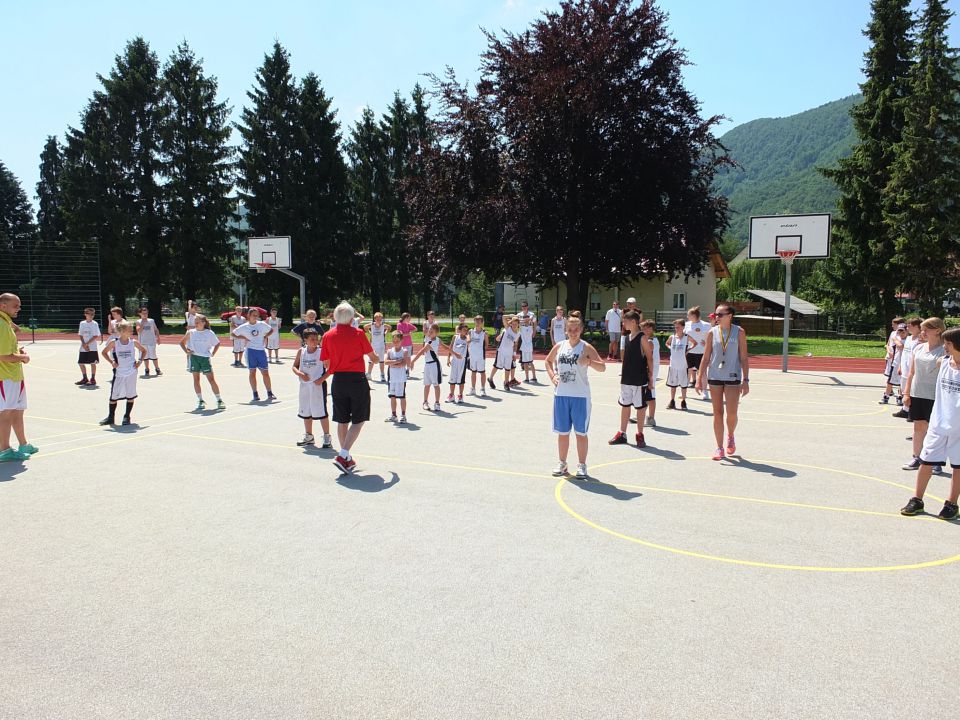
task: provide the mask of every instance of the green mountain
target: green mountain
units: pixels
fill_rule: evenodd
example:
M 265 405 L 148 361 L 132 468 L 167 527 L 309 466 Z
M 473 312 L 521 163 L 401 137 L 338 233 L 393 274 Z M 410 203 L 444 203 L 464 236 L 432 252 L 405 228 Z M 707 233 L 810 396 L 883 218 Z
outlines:
M 719 139 L 742 168 L 728 171 L 717 179 L 716 188 L 728 197 L 731 210 L 731 232 L 743 246 L 748 241 L 750 215 L 766 215 L 835 212 L 837 191 L 833 183 L 822 176 L 816 168 L 832 165 L 838 158 L 848 155 L 856 139 L 849 113 L 850 108 L 862 99 L 859 94 L 847 97 L 789 117 L 758 119 L 733 128 Z

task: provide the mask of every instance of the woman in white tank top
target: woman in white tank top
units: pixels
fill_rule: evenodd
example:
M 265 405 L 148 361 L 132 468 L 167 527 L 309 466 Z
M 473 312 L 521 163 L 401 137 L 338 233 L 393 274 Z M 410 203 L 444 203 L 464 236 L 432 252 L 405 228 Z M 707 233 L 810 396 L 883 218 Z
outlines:
M 555 389 L 553 412 L 553 428 L 558 437 L 559 464 L 553 473 L 554 477 L 568 475 L 566 458 L 569 450 L 571 429 L 576 435 L 578 462 L 576 477 L 582 479 L 589 477 L 586 462 L 588 447 L 588 432 L 590 416 L 590 390 L 588 372 L 590 367 L 602 373 L 607 368 L 594 347 L 581 339 L 583 321 L 576 317 L 567 319 L 566 331 L 567 338 L 553 347 L 545 360 L 546 370 Z
M 716 449 L 713 460 L 721 460 L 727 455 L 736 454 L 735 432 L 738 421 L 738 408 L 741 397 L 749 393 L 749 368 L 746 337 L 741 327 L 733 324 L 734 311 L 731 305 L 722 302 L 715 310 L 717 323 L 706 336 L 706 343 L 697 378 L 696 389 L 702 392 L 707 382 L 710 386 L 713 412 L 713 421 Z M 727 434 L 726 450 L 723 444 L 725 414 Z
M 903 466 L 903 470 L 918 470 L 921 464 L 919 457 L 928 428 L 936 394 L 936 386 L 939 369 L 939 360 L 946 354 L 941 337 L 946 327 L 942 319 L 933 317 L 921 322 L 920 343 L 914 347 L 908 366 L 909 370 L 905 381 L 903 402 L 909 418 L 913 424 L 913 456 L 910 462 Z

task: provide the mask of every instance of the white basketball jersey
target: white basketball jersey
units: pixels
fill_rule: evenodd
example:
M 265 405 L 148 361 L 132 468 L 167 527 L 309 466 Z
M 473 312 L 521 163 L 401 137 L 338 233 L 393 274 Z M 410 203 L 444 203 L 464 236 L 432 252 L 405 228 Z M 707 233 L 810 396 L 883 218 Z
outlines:
M 114 343 L 114 352 L 118 366 L 116 372 L 117 376 L 124 376 L 136 373 L 135 365 L 136 361 L 136 349 L 135 342 L 131 339 L 124 345 L 121 340 L 117 339 Z
M 311 353 L 304 347 L 301 351 L 299 369 L 308 375 L 310 383 L 316 380 L 323 376 L 324 366 L 320 360 L 321 348 L 318 346 L 317 350 Z

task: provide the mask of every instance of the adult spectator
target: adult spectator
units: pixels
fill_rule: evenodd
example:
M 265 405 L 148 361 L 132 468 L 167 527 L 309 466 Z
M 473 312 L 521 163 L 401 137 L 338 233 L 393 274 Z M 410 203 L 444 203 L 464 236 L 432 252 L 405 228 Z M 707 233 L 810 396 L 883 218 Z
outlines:
M 621 333 L 622 313 L 620 309 L 618 300 L 613 300 L 611 309 L 606 312 L 604 323 L 605 329 L 608 335 L 609 344 L 608 351 L 607 360 L 615 360 L 619 358 L 619 349 Z
M 338 424 L 338 438 L 341 449 L 333 462 L 342 473 L 349 475 L 357 465 L 349 452 L 359 436 L 363 424 L 370 418 L 370 389 L 365 372 L 365 357 L 375 363 L 378 359 L 364 331 L 352 325 L 356 313 L 349 303 L 343 302 L 333 311 L 335 326 L 324 335 L 320 358 L 326 367 L 318 385 L 332 375 L 333 421 Z
M 688 371 L 688 381 L 689 385 L 695 385 L 697 376 L 706 346 L 707 337 L 712 325 L 701 320 L 701 311 L 699 306 L 693 306 L 687 312 L 687 320 L 684 328 L 685 332 L 693 342 L 687 351 Z M 703 384 L 703 400 L 710 400 L 710 384 Z M 715 314 L 711 313 L 711 321 Z
M 539 332 L 540 336 L 546 340 L 549 332 L 550 324 L 550 318 L 547 310 L 541 308 L 538 324 Z
M 517 316 L 519 319 L 522 326 L 524 318 L 529 318 L 532 324 L 535 322 L 535 314 L 530 310 L 529 305 L 527 301 L 523 301 L 521 304 L 521 310 Z
M 502 304 L 498 306 L 493 319 L 493 327 L 496 333 L 503 329 L 503 319 L 505 312 L 505 308 Z
M 27 442 L 24 426 L 24 414 L 27 406 L 23 367 L 30 360 L 29 356 L 17 343 L 14 320 L 18 315 L 21 305 L 19 297 L 10 293 L 0 294 L 0 462 L 19 461 L 26 460 L 39 449 Z M 19 442 L 19 449 L 13 449 L 9 442 L 12 429 Z

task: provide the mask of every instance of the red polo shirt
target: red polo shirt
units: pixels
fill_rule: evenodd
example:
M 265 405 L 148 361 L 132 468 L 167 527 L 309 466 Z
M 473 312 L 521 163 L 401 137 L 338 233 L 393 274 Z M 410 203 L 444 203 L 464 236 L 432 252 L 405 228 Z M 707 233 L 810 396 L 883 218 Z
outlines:
M 334 328 L 323 335 L 320 358 L 326 365 L 330 374 L 341 372 L 365 372 L 365 356 L 374 351 L 364 331 L 349 324 L 337 324 Z

